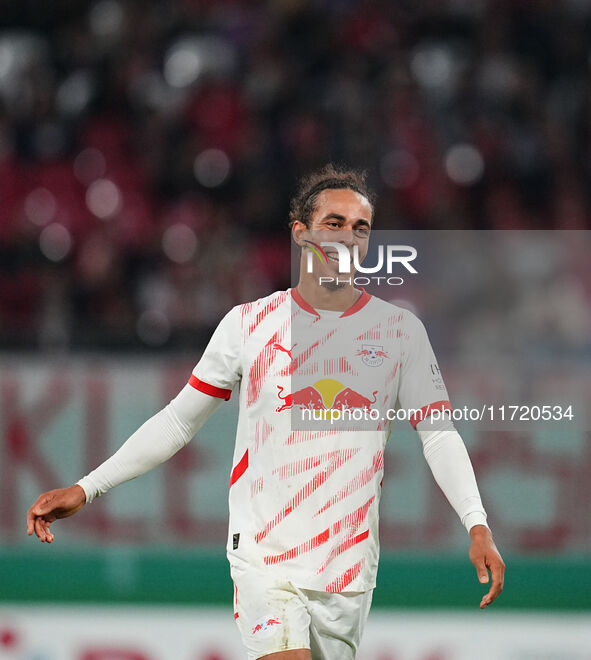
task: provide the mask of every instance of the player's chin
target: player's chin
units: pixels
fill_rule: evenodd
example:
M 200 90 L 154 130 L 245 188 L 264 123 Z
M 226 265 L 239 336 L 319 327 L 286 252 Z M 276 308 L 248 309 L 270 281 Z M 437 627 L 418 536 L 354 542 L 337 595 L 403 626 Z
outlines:
M 339 271 L 338 264 L 329 263 L 324 266 L 322 274 L 319 279 L 321 285 L 331 290 L 336 290 L 341 289 L 349 284 L 352 280 L 352 273 L 343 273 Z
M 326 280 L 322 281 L 321 286 L 325 289 L 332 292 L 337 291 L 342 289 L 346 286 L 346 282 L 339 282 L 335 277 L 331 280 L 327 281 Z

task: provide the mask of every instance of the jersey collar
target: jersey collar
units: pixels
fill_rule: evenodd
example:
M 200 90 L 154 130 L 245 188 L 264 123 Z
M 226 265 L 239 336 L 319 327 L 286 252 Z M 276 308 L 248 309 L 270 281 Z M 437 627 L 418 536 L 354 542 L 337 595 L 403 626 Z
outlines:
M 371 295 L 366 292 L 363 288 L 360 288 L 362 292 L 361 296 L 357 300 L 352 306 L 343 312 L 339 317 L 342 318 L 353 315 L 362 309 L 369 301 L 371 299 Z M 308 303 L 303 299 L 296 287 L 289 290 L 294 300 L 303 310 L 320 318 L 320 314 Z

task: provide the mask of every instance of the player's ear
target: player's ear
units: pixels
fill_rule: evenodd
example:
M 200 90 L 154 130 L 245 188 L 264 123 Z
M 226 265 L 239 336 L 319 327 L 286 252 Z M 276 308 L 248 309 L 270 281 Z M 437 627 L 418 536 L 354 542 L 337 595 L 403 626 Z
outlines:
M 294 241 L 298 246 L 303 247 L 305 244 L 304 235 L 307 231 L 307 226 L 303 222 L 296 220 L 292 226 L 292 236 Z

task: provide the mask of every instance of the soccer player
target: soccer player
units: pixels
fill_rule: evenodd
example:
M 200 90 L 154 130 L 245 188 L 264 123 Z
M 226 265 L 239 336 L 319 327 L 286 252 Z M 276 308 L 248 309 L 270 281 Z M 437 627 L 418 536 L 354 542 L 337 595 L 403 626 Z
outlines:
M 505 567 L 494 543 L 465 446 L 449 420 L 434 421 L 434 412 L 451 408 L 424 326 L 412 313 L 369 295 L 338 275 L 340 246 L 364 259 L 373 218 L 373 198 L 361 173 L 328 167 L 303 179 L 292 201 L 290 216 L 293 239 L 302 248 L 298 287 L 232 308 L 219 324 L 187 384 L 171 402 L 136 431 L 113 456 L 73 486 L 43 493 L 28 511 L 28 534 L 35 533 L 42 542 L 52 542 L 51 522 L 73 514 L 115 486 L 148 471 L 182 448 L 239 383 L 239 416 L 229 494 L 230 513 L 227 552 L 235 588 L 234 615 L 250 660 L 341 660 L 354 659 L 368 614 L 378 565 L 378 511 L 383 471 L 383 455 L 391 424 L 381 416 L 359 424 L 331 425 L 333 413 L 398 408 L 414 411 L 410 418 L 422 441 L 424 454 L 435 478 L 471 536 L 470 557 L 481 583 L 493 582 L 479 604 L 482 609 L 492 603 L 502 590 Z M 303 428 L 297 415 L 306 411 L 318 413 L 317 427 Z M 322 241 L 336 242 L 339 249 L 318 250 Z

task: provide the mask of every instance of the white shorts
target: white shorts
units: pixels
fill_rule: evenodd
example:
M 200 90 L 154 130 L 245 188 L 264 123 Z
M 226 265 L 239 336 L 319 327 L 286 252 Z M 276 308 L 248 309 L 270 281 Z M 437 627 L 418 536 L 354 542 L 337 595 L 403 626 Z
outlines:
M 282 581 L 256 571 L 240 572 L 233 575 L 235 589 L 234 614 L 242 639 L 248 653 L 248 660 L 255 660 L 269 654 L 292 649 L 306 648 L 311 650 L 312 660 L 354 660 L 369 612 L 373 591 L 333 593 L 298 588 L 288 581 Z

